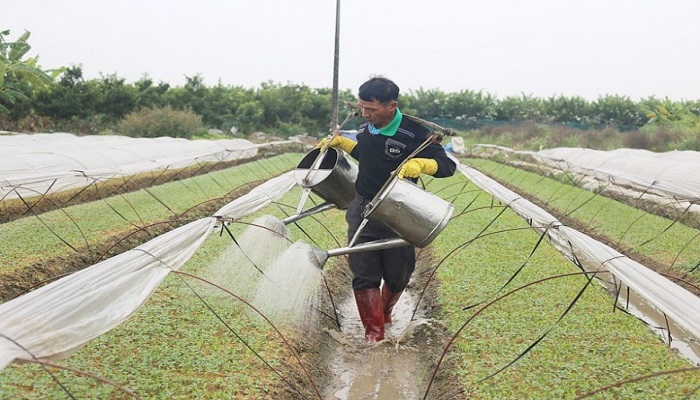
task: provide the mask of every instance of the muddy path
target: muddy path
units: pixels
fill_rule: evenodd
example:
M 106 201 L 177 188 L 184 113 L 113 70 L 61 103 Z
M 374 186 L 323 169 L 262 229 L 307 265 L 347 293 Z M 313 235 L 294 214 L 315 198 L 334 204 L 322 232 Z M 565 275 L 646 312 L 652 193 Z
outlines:
M 427 248 L 419 254 L 415 272 L 409 285 L 394 309 L 393 323 L 386 325 L 385 340 L 377 344 L 367 344 L 351 288 L 351 279 L 345 257 L 338 258 L 333 268 L 323 273 L 332 294 L 341 328 L 329 324 L 321 327 L 322 333 L 318 335 L 319 340 L 308 350 L 315 354 L 315 380 L 320 388 L 322 398 L 338 400 L 379 399 L 422 399 L 433 373 L 437 360 L 448 342 L 450 337 L 443 325 L 435 317 L 438 310 L 434 280 L 422 294 L 425 284 L 434 267 Z M 429 398 L 446 398 L 462 392 L 461 388 L 455 385 L 443 374 L 438 374 L 431 386 Z

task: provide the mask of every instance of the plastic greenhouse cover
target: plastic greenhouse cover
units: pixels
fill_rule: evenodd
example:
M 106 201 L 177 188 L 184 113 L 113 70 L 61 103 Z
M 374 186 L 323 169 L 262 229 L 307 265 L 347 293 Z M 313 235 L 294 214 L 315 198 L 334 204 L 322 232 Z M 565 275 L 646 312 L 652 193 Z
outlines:
M 99 180 L 132 175 L 145 172 L 186 167 L 204 162 L 219 162 L 250 158 L 256 156 L 258 148 L 287 142 L 279 142 L 256 145 L 245 139 L 201 140 L 190 140 L 166 137 L 154 138 L 134 138 L 119 136 L 77 136 L 65 133 L 35 134 L 0 135 L 0 199 L 5 200 L 20 197 L 29 197 L 87 186 Z
M 169 272 L 179 269 L 192 255 L 208 236 L 217 222 L 217 217 L 236 220 L 248 215 L 278 199 L 294 187 L 295 182 L 292 171 L 268 181 L 228 204 L 211 217 L 200 219 L 159 236 L 133 249 L 82 270 L 0 305 L 0 370 L 15 359 L 60 359 L 68 356 L 92 339 L 118 326 L 143 305 Z
M 210 217 L 195 221 L 153 239 L 131 250 L 106 260 L 0 305 L 0 370 L 15 359 L 58 359 L 66 357 L 92 339 L 122 323 L 142 305 L 156 289 L 168 273 L 181 267 L 212 231 L 218 219 L 237 220 L 256 211 L 280 198 L 295 186 L 294 170 L 268 181 L 223 207 Z M 609 270 L 618 279 L 668 316 L 695 338 L 700 338 L 700 298 L 651 270 L 587 236 L 563 225 L 550 214 L 474 169 L 458 163 L 460 172 L 483 190 L 497 198 L 539 229 L 546 229 L 551 240 L 570 257 L 586 257 L 596 261 L 602 270 Z
M 481 145 L 478 147 L 489 147 L 514 154 L 533 158 L 542 163 L 561 170 L 573 172 L 591 176 L 597 176 L 600 181 L 609 181 L 613 183 L 635 185 L 643 191 L 651 189 L 668 197 L 689 202 L 700 202 L 700 152 L 694 151 L 674 151 L 659 153 L 638 149 L 618 149 L 610 151 L 605 151 L 581 148 L 558 148 L 542 150 L 538 152 L 516 151 L 502 147 Z
M 532 226 L 540 230 L 546 230 L 549 237 L 559 250 L 572 259 L 589 259 L 599 266 L 599 271 L 609 271 L 621 282 L 647 301 L 697 340 L 700 339 L 700 298 L 687 290 L 654 271 L 620 253 L 612 248 L 572 228 L 565 226 L 554 217 L 534 204 L 478 171 L 462 164 L 458 164 L 460 172 L 482 189 L 510 207 L 523 218 L 530 221 Z

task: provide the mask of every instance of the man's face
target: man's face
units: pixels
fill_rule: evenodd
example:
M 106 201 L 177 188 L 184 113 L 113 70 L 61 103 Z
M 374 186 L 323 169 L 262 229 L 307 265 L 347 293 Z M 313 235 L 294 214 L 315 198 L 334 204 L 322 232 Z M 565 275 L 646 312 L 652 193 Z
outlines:
M 392 101 L 388 103 L 382 103 L 375 100 L 371 101 L 365 101 L 360 99 L 358 103 L 362 109 L 362 114 L 363 118 L 373 125 L 379 128 L 386 126 L 393 118 L 398 104 L 397 101 Z

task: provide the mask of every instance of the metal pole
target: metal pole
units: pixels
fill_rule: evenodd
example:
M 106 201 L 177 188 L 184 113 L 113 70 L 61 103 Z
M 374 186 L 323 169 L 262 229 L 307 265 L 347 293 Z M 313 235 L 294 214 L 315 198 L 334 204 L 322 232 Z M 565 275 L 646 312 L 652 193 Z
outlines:
M 338 86 L 339 64 L 339 47 L 340 25 L 340 0 L 336 0 L 336 14 L 335 37 L 334 62 L 332 95 L 332 113 L 330 127 L 331 132 L 336 131 L 338 124 Z

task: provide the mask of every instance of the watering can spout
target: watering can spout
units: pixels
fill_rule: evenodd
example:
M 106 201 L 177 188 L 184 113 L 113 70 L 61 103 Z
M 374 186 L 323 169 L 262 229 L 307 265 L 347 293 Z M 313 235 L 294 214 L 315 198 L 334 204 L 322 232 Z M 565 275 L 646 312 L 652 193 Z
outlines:
M 324 250 L 312 247 L 313 253 L 318 262 L 317 266 L 322 270 L 325 264 L 325 263 L 329 257 L 344 255 L 354 253 L 379 250 L 405 246 L 410 246 L 412 244 L 401 238 L 397 237 L 397 238 L 374 240 L 376 241 L 367 242 L 348 247 L 344 247 L 328 250 Z
M 315 258 L 315 261 L 317 261 L 316 265 L 318 268 L 322 270 L 325 265 L 326 261 L 328 260 L 329 256 L 328 252 L 324 250 L 318 248 L 312 247 L 312 253 Z
M 301 219 L 311 215 L 331 209 L 336 207 L 336 205 L 330 202 L 326 202 L 319 205 L 309 209 L 305 211 L 288 217 L 282 220 L 282 223 L 285 225 L 295 222 Z

